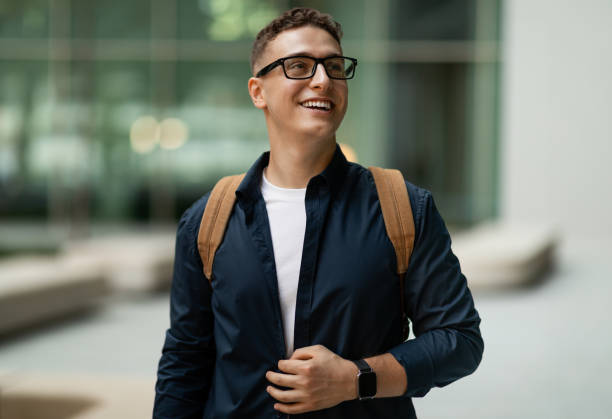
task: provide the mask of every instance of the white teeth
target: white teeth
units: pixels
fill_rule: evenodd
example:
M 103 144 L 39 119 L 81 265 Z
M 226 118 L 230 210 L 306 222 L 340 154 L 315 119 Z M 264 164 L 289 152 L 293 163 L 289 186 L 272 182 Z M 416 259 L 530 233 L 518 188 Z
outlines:
M 327 101 L 320 101 L 308 100 L 310 101 L 303 102 L 302 105 L 306 107 L 315 107 L 324 108 L 328 110 L 331 108 L 331 102 Z

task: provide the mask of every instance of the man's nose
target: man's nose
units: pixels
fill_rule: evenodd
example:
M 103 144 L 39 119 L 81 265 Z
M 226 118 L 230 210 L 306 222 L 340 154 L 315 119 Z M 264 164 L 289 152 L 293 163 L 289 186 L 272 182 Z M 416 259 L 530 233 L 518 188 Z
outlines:
M 326 72 L 323 64 L 319 63 L 316 68 L 315 73 L 311 79 L 311 85 L 313 88 L 318 87 L 326 89 L 330 84 L 330 80 Z

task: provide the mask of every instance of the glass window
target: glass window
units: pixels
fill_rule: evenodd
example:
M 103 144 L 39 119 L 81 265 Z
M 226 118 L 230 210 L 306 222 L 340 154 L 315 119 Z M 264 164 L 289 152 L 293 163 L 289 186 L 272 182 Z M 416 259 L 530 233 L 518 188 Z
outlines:
M 470 40 L 474 38 L 475 13 L 477 0 L 393 0 L 394 18 L 391 22 L 391 35 L 392 39 L 409 40 Z
M 268 148 L 266 127 L 262 111 L 254 108 L 247 93 L 250 48 L 257 31 L 282 11 L 301 4 L 330 13 L 343 24 L 343 54 L 360 59 L 355 78 L 349 81 L 350 106 L 336 139 L 353 147 L 360 163 L 400 168 L 408 180 L 432 190 L 447 221 L 468 224 L 494 215 L 496 209 L 499 18 L 499 0 L 390 0 L 385 2 L 308 0 L 148 0 L 116 1 L 71 0 L 59 2 L 6 0 L 0 4 L 0 42 L 16 49 L 0 55 L 0 216 L 27 214 L 58 220 L 71 219 L 78 210 L 90 217 L 116 220 L 152 218 L 160 220 L 175 218 L 195 199 L 205 193 L 220 176 L 245 171 L 260 153 Z
M 71 0 L 70 9 L 63 12 L 70 14 L 72 25 L 72 37 L 76 38 L 127 39 L 145 39 L 151 37 L 151 0 L 113 0 L 95 1 Z
M 49 1 L 45 0 L 33 0 L 25 2 L 21 0 L 4 0 L 0 2 L 0 38 L 26 39 L 31 38 L 43 38 L 48 36 L 49 26 Z
M 218 41 L 232 41 L 245 40 L 251 42 L 260 29 L 284 10 L 288 2 L 280 0 L 256 1 L 232 0 L 186 0 L 177 2 L 179 19 L 181 23 L 178 28 L 179 39 L 208 39 Z

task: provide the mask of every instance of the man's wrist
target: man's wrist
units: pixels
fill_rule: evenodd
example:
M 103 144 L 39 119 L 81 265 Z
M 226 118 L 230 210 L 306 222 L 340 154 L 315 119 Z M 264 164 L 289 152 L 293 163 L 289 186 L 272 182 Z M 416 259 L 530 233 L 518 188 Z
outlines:
M 351 360 L 346 360 L 347 370 L 347 382 L 345 400 L 353 400 L 358 399 L 358 376 L 359 370 L 355 364 Z

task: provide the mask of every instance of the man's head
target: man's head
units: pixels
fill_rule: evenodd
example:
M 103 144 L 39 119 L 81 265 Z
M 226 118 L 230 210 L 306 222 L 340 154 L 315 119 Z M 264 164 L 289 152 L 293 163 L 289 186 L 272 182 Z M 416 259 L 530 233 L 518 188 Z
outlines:
M 317 10 L 309 8 L 294 8 L 285 12 L 273 20 L 260 31 L 255 40 L 252 48 L 250 60 L 252 73 L 254 75 L 264 64 L 259 61 L 269 42 L 276 38 L 282 32 L 288 30 L 306 26 L 311 26 L 320 28 L 328 32 L 336 41 L 340 45 L 342 34 L 342 30 L 341 26 L 338 22 L 334 21 L 331 15 L 322 13 Z
M 335 133 L 343 119 L 348 103 L 348 88 L 346 78 L 353 74 L 356 60 L 342 58 L 342 49 L 339 42 L 341 35 L 340 25 L 329 16 L 312 9 L 299 8 L 288 11 L 273 21 L 262 30 L 254 43 L 252 55 L 252 69 L 254 76 L 249 79 L 248 87 L 251 98 L 255 106 L 264 112 L 271 142 L 285 141 L 289 138 L 330 141 L 335 139 Z M 347 65 L 348 70 L 345 74 L 343 65 Z M 297 55 L 305 59 L 295 59 Z

